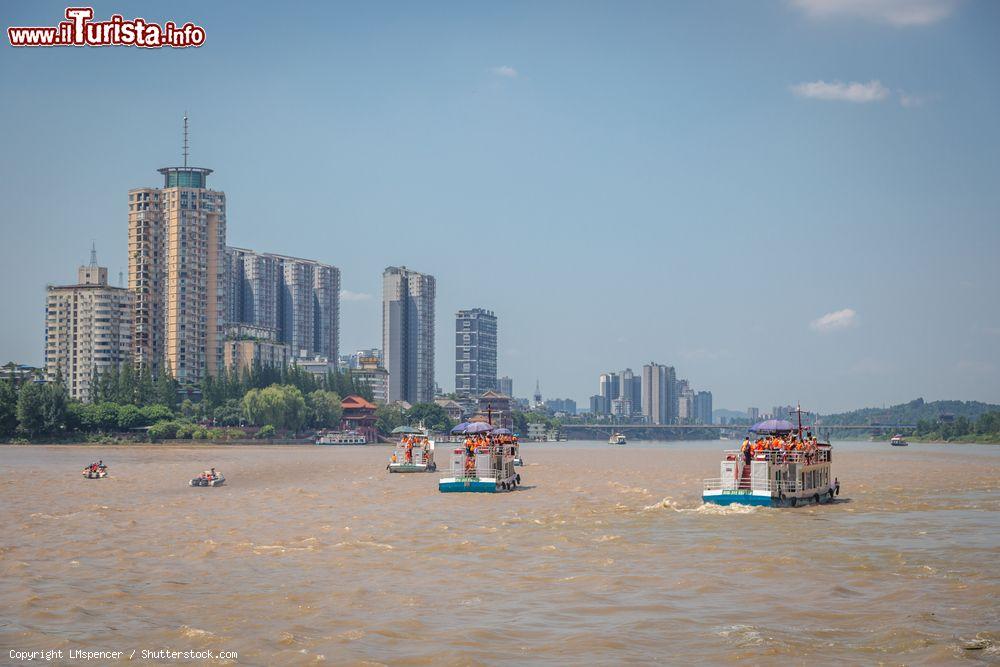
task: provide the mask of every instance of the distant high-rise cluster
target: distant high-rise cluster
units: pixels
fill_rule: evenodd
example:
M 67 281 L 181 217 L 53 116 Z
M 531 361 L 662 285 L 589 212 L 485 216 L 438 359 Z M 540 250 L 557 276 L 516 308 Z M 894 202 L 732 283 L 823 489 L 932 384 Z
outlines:
M 385 367 L 389 371 L 388 386 L 388 398 L 390 402 L 405 401 L 411 404 L 433 402 L 435 395 L 434 366 L 435 304 L 436 282 L 434 277 L 402 267 L 387 267 L 383 273 L 383 351 Z
M 456 315 L 455 344 L 455 392 L 461 398 L 477 398 L 487 391 L 497 391 L 497 318 L 493 312 L 479 308 L 468 310 L 460 310 Z
M 574 416 L 577 414 L 577 405 L 575 400 L 566 398 L 567 399 L 552 398 L 554 399 L 546 399 L 544 402 L 545 409 L 552 413 L 563 413 L 567 415 Z
M 92 377 L 110 367 L 131 363 L 156 375 L 166 371 L 187 389 L 231 366 L 245 367 L 255 363 L 284 366 L 297 356 L 316 361 L 316 357 L 332 360 L 330 368 L 335 367 L 339 345 L 340 271 L 336 267 L 311 260 L 227 247 L 226 193 L 207 188 L 207 179 L 213 170 L 187 165 L 187 120 L 185 116 L 184 166 L 158 169 L 164 180 L 161 188 L 135 188 L 128 192 L 128 290 L 107 285 L 107 269 L 95 264 L 80 269 L 79 284 L 49 289 L 46 306 L 46 365 L 51 376 L 62 373 L 72 397 L 87 400 Z
M 503 376 L 498 379 L 498 390 L 500 394 L 509 397 L 513 397 L 513 379 L 507 376 Z
M 704 391 L 698 392 L 693 391 L 686 380 L 678 380 L 674 367 L 651 362 L 643 366 L 641 375 L 637 375 L 630 369 L 618 372 L 606 372 L 599 375 L 599 393 L 591 397 L 591 413 L 597 417 L 611 417 L 621 420 L 641 421 L 654 425 L 673 424 L 712 424 L 712 405 L 711 392 Z
M 65 383 L 70 397 L 79 400 L 91 399 L 92 383 L 98 376 L 130 360 L 132 356 L 132 293 L 125 288 L 109 286 L 107 268 L 97 265 L 96 252 L 92 250 L 90 265 L 79 267 L 77 284 L 47 287 L 45 364 L 46 378 L 51 381 L 61 376 Z
M 229 309 L 230 322 L 247 324 L 275 331 L 274 339 L 288 345 L 295 357 L 323 356 L 336 362 L 339 351 L 340 270 L 336 267 L 311 260 L 268 253 L 260 253 L 242 248 L 228 247 L 226 253 L 230 290 L 232 294 Z

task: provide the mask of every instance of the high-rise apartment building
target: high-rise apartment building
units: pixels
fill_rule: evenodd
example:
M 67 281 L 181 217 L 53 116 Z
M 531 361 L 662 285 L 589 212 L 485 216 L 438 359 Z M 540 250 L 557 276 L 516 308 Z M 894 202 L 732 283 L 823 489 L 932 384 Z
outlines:
M 410 403 L 432 402 L 434 398 L 434 318 L 436 283 L 434 277 L 402 267 L 387 267 L 383 274 L 383 351 L 385 366 L 389 373 L 389 402 L 404 400 Z
M 96 376 L 125 363 L 132 363 L 132 293 L 125 288 L 109 286 L 107 268 L 98 266 L 96 260 L 96 252 L 92 251 L 90 265 L 79 267 L 77 284 L 47 287 L 45 366 L 47 380 L 51 381 L 61 374 L 71 398 L 88 402 L 91 397 L 91 382 Z
M 636 376 L 631 369 L 627 368 L 619 374 L 619 390 L 617 398 L 617 409 L 615 400 L 612 401 L 612 413 L 624 417 L 629 417 L 641 413 L 642 398 L 642 376 Z
M 325 356 L 335 361 L 339 358 L 339 326 L 341 278 L 339 269 L 330 265 L 315 263 L 313 286 L 313 353 Z
M 599 378 L 599 394 L 603 400 L 598 404 L 603 410 L 602 414 L 609 415 L 612 407 L 612 402 L 620 396 L 621 379 L 618 373 L 602 373 Z
M 164 183 L 162 188 L 140 188 L 129 191 L 129 287 L 135 298 L 133 343 L 135 360 L 156 373 L 165 368 L 182 384 L 197 384 L 206 374 L 213 375 L 223 368 L 223 342 L 228 304 L 226 296 L 226 201 L 224 192 L 207 189 L 207 178 L 213 170 L 186 166 L 185 148 L 185 166 L 160 168 Z
M 676 379 L 675 368 L 651 362 L 643 366 L 641 390 L 642 398 L 642 412 L 650 424 L 670 424 L 675 420 L 674 407 L 676 402 L 673 395 Z
M 507 376 L 503 376 L 498 379 L 498 392 L 508 397 L 513 397 L 513 383 L 511 378 Z
M 274 331 L 276 337 L 279 330 L 279 311 L 278 307 L 281 287 L 280 264 L 276 257 L 241 248 L 227 247 L 227 254 L 229 277 L 229 323 L 242 323 Z
M 694 410 L 695 392 L 691 389 L 687 380 L 680 380 L 677 385 L 678 389 L 677 394 L 677 408 L 676 419 L 677 423 L 686 424 L 694 423 L 695 419 Z
M 694 397 L 694 418 L 696 423 L 705 424 L 712 424 L 714 420 L 713 415 L 713 400 L 711 391 L 698 391 Z
M 275 331 L 274 339 L 290 346 L 293 356 L 303 359 L 321 356 L 336 361 L 339 350 L 340 270 L 336 267 L 311 260 L 267 253 L 259 253 L 248 249 L 229 247 L 226 254 L 229 274 L 227 283 L 232 289 L 228 310 L 230 323 L 246 324 Z
M 456 313 L 455 344 L 455 391 L 461 398 L 478 397 L 487 391 L 497 391 L 497 318 L 493 312 L 479 308 L 468 310 L 461 310 Z

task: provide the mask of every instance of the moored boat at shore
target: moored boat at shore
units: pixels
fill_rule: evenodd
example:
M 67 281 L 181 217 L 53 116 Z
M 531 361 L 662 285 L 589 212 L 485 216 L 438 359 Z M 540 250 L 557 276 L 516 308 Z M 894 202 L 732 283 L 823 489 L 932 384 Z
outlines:
M 623 445 L 627 444 L 627 440 L 625 435 L 619 432 L 615 432 L 609 437 L 608 443 L 614 445 Z
M 365 436 L 355 431 L 337 432 L 329 431 L 318 434 L 316 441 L 316 445 L 363 445 L 367 444 L 367 440 Z
M 898 447 L 903 446 L 908 446 L 908 443 L 901 434 L 897 434 L 892 437 L 890 441 L 890 445 Z

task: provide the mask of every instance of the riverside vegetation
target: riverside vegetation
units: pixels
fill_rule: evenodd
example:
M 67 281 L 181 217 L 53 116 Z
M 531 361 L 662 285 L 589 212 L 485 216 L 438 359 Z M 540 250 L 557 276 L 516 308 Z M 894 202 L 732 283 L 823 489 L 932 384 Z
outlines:
M 26 379 L 0 378 L 0 438 L 18 441 L 95 441 L 148 439 L 152 441 L 167 439 L 233 440 L 249 437 L 268 438 L 281 434 L 295 434 L 306 428 L 336 428 L 342 417 L 341 397 L 354 393 L 371 401 L 371 390 L 367 385 L 356 381 L 347 373 L 328 372 L 325 377 L 316 377 L 295 366 L 279 369 L 256 365 L 243 372 L 232 371 L 215 378 L 207 377 L 200 383 L 200 392 L 184 391 L 167 372 L 154 379 L 146 369 L 137 371 L 129 364 L 92 378 L 90 402 L 84 403 L 70 399 L 62 378 L 57 376 L 54 382 L 42 383 Z

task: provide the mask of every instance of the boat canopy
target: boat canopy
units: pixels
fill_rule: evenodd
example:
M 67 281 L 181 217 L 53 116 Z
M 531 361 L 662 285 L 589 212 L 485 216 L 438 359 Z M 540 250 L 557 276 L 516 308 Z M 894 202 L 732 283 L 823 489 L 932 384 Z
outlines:
M 760 434 L 771 434 L 780 435 L 787 434 L 794 430 L 794 426 L 789 422 L 785 420 L 780 420 L 772 419 L 757 423 L 750 427 L 749 431 Z

